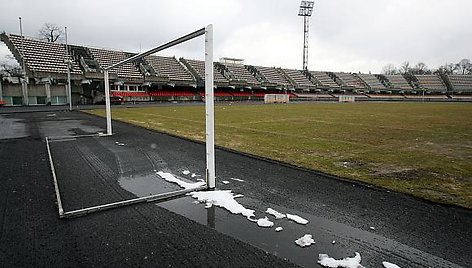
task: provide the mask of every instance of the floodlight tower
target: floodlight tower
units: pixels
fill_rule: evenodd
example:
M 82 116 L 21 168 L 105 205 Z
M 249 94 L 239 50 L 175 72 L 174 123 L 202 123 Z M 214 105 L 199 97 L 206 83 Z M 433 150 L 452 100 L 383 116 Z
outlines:
M 309 17 L 311 17 L 313 11 L 314 3 L 313 1 L 301 1 L 300 7 L 298 15 L 304 17 L 304 37 L 303 58 L 303 69 L 305 72 L 308 68 L 308 56 L 309 24 Z

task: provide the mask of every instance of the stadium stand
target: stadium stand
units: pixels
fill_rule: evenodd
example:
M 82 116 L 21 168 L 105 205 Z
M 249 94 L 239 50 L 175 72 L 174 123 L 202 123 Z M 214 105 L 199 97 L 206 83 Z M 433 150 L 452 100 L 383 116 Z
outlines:
M 371 91 L 378 92 L 386 91 L 388 90 L 383 83 L 379 80 L 378 76 L 371 74 L 358 74 L 359 78 L 363 80 L 363 81 Z
M 270 85 L 278 87 L 290 88 L 294 86 L 278 71 L 275 67 L 271 67 L 255 66 L 255 67 L 259 73 L 263 77 L 264 81 L 267 85 Z
M 173 89 L 163 89 L 161 90 L 156 90 L 150 91 L 148 92 L 149 96 L 154 97 L 193 97 L 196 95 L 193 91 L 186 89 L 181 89 L 177 90 Z
M 413 89 L 412 87 L 405 78 L 401 75 L 385 75 L 386 79 L 387 79 L 391 89 L 397 91 L 411 92 Z
M 420 88 L 428 91 L 434 93 L 446 93 L 447 91 L 447 87 L 438 75 L 417 75 L 415 76 L 419 84 Z
M 171 82 L 179 82 L 190 83 L 195 82 L 194 78 L 184 66 L 174 57 L 170 57 L 154 56 L 153 55 L 145 57 L 145 61 L 147 61 L 152 68 L 156 75 L 168 77 Z
M 472 74 L 468 74 L 470 75 L 447 75 L 447 78 L 451 84 L 453 93 L 472 93 Z
M 339 89 L 340 87 L 326 72 L 316 71 L 312 71 L 310 72 L 314 78 L 322 88 L 327 89 Z
M 180 60 L 190 71 L 196 78 L 202 82 L 205 80 L 205 62 L 200 60 L 195 60 L 180 58 Z M 220 85 L 227 85 L 229 84 L 229 80 L 221 74 L 217 67 L 216 68 L 216 64 L 214 64 L 214 81 L 217 86 Z
M 245 82 L 249 85 L 259 85 L 261 84 L 250 72 L 247 68 L 247 67 L 243 65 L 229 64 L 226 63 L 225 65 L 227 69 L 233 76 L 236 80 Z
M 287 91 L 293 100 L 318 100 L 335 101 L 342 96 L 355 96 L 356 100 L 363 101 L 373 100 L 392 101 L 408 100 L 413 101 L 436 100 L 472 101 L 472 75 L 381 75 L 312 71 L 306 73 L 293 69 L 246 65 L 242 59 L 222 58 L 214 66 L 215 100 L 262 100 L 265 94 L 282 94 Z M 7 46 L 19 63 L 25 62 L 26 75 L 20 73 L 13 75 L 4 72 L 0 74 L 0 92 L 3 98 L 3 105 L 27 105 L 66 104 L 68 100 L 66 89 L 67 77 L 67 61 L 71 62 L 72 104 L 85 104 L 103 102 L 103 69 L 110 65 L 126 59 L 135 54 L 121 51 L 74 45 L 65 46 L 64 44 L 45 42 L 12 34 L 2 33 L 0 38 Z M 204 81 L 204 61 L 162 56 L 148 56 L 143 59 L 130 63 L 111 71 L 110 76 L 112 96 L 129 101 L 152 101 L 185 100 L 201 101 L 204 97 L 203 91 Z M 402 95 L 393 93 L 407 93 Z
M 67 65 L 66 61 L 68 60 L 72 62 L 71 74 L 83 74 L 77 63 L 73 60 L 72 56 L 67 53 L 65 44 L 46 42 L 28 38 L 22 38 L 21 36 L 10 34 L 2 34 L 2 39 L 20 62 L 24 58 L 27 70 L 34 76 L 34 73 L 54 73 L 67 74 Z
M 282 71 L 292 83 L 295 87 L 296 89 L 300 89 L 308 91 L 317 87 L 315 85 L 307 78 L 303 72 L 303 71 L 291 69 L 281 69 Z
M 89 50 L 86 47 L 71 45 L 69 46 L 71 53 L 71 54 L 74 58 L 76 62 L 78 62 L 85 75 L 89 73 L 97 73 L 100 69 L 99 63 L 95 61 L 92 56 Z
M 102 69 L 124 60 L 128 58 L 134 54 L 129 54 L 121 51 L 117 51 L 101 49 L 93 48 L 88 48 L 91 54 L 93 59 L 98 62 Z M 124 78 L 132 80 L 143 80 L 143 76 L 133 63 L 127 63 L 117 68 L 110 70 L 110 73 L 114 73 L 117 74 L 118 78 Z
M 362 82 L 363 81 L 356 76 L 356 75 L 351 73 L 335 72 L 335 76 L 339 79 L 344 88 L 351 88 L 355 90 L 363 90 L 367 89 L 366 85 Z

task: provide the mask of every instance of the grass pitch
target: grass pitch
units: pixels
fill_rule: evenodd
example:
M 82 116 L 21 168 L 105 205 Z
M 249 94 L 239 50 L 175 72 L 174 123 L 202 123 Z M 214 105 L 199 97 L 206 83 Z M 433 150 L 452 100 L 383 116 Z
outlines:
M 365 182 L 392 190 L 438 202 L 472 208 L 472 104 L 432 103 L 357 103 L 347 104 L 329 103 L 325 104 L 311 103 L 307 104 L 273 105 L 216 105 L 215 110 L 215 120 L 216 144 L 236 150 L 281 161 L 298 166 L 321 171 L 354 180 Z M 204 106 L 175 106 L 169 107 L 135 108 L 130 109 L 113 107 L 113 119 L 127 122 L 144 127 L 203 141 L 205 124 L 204 115 Z M 94 110 L 88 112 L 103 116 L 105 110 Z

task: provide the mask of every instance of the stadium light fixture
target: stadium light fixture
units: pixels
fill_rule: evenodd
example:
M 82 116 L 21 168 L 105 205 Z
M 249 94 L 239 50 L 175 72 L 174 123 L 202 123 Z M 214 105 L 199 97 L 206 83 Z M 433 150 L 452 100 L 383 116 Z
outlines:
M 309 26 L 309 19 L 312 15 L 314 6 L 314 2 L 312 1 L 301 1 L 298 16 L 300 16 L 304 17 L 304 36 L 303 57 L 303 69 L 305 72 L 308 68 L 308 48 Z

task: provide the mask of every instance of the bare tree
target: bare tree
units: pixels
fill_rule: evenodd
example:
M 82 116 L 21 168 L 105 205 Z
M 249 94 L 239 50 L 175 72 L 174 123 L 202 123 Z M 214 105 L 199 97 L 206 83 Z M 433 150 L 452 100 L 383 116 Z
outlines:
M 386 75 L 394 75 L 399 73 L 398 70 L 394 64 L 389 64 L 385 65 L 382 69 L 382 73 Z
M 21 69 L 18 63 L 12 55 L 5 55 L 5 57 L 4 58 L 0 60 L 0 76 L 19 76 L 21 73 Z
M 399 70 L 400 72 L 400 73 L 404 74 L 409 73 L 411 69 L 409 61 L 406 61 L 402 63 Z
M 456 70 L 456 64 L 450 63 L 448 64 L 442 65 L 438 68 L 437 72 L 443 74 L 453 74 Z
M 472 65 L 470 60 L 468 59 L 463 59 L 458 63 L 456 65 L 456 71 L 460 74 L 468 74 L 472 73 Z
M 64 31 L 63 31 L 62 27 L 52 23 L 45 23 L 38 33 L 40 39 L 43 40 L 50 42 L 54 42 L 53 43 L 62 39 L 64 35 Z
M 425 63 L 421 62 L 417 64 L 416 63 L 415 67 L 410 69 L 410 73 L 413 74 L 418 75 L 431 74 L 431 72 L 428 68 Z

